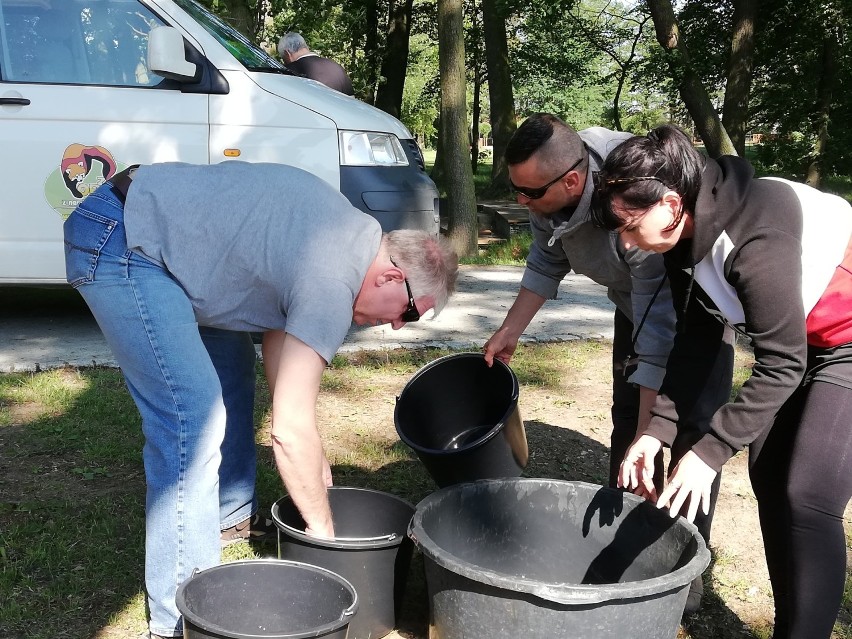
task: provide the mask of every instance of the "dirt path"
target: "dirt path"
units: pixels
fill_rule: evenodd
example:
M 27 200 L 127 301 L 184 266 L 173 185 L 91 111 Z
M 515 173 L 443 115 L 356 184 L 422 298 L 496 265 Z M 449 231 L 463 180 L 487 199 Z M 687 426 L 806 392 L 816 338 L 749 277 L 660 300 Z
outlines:
M 608 344 L 603 343 L 580 367 L 557 365 L 551 372 L 557 386 L 522 383 L 519 405 L 525 423 L 531 451 L 531 458 L 525 476 L 605 483 L 609 453 L 610 357 Z M 713 556 L 710 584 L 702 611 L 688 621 L 680 637 L 698 639 L 741 637 L 767 637 L 771 634 L 772 600 L 759 529 L 755 499 L 748 480 L 746 454 L 740 453 L 725 466 L 711 541 Z M 351 455 L 358 439 L 377 438 L 393 445 L 397 438 L 392 421 L 393 398 L 399 393 L 405 381 L 393 376 L 375 375 L 369 378 L 369 387 L 324 394 L 321 422 L 327 424 L 326 438 L 330 440 L 330 455 Z M 404 615 L 400 630 L 388 635 L 392 639 L 420 639 L 425 636 L 425 609 L 416 606 Z M 852 638 L 852 610 L 844 610 L 841 616 L 840 631 L 832 639 Z M 852 511 L 847 511 L 847 531 L 852 535 Z M 350 402 L 354 393 L 359 397 L 356 407 Z

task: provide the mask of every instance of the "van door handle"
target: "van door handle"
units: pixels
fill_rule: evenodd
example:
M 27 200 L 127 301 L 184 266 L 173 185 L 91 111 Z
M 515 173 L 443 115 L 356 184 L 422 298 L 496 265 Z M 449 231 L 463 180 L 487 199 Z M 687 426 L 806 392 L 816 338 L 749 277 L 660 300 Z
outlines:
M 20 97 L 0 97 L 0 105 L 21 105 L 23 106 L 30 105 L 30 100 L 26 98 Z

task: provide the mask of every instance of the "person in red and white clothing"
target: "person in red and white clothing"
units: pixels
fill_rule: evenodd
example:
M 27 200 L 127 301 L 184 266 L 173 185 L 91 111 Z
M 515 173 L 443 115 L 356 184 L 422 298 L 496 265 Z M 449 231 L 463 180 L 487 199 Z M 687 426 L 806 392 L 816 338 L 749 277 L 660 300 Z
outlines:
M 597 176 L 595 217 L 600 225 L 619 232 L 623 245 L 664 253 L 668 271 L 690 274 L 686 298 L 698 298 L 709 312 L 751 339 L 755 361 L 752 373 L 735 400 L 716 411 L 709 432 L 696 442 L 671 473 L 666 488 L 657 495 L 652 484 L 654 455 L 674 438 L 678 416 L 673 402 L 660 394 L 647 428 L 628 450 L 620 470 L 619 483 L 627 488 L 647 492 L 660 508 L 669 507 L 672 517 L 682 513 L 692 519 L 700 505 L 705 511 L 711 484 L 724 463 L 748 444 L 750 477 L 757 498 L 762 532 L 775 603 L 774 639 L 829 639 L 839 610 L 845 583 L 846 546 L 842 517 L 852 495 L 852 207 L 845 200 L 801 184 L 775 178 L 756 179 L 749 163 L 737 157 L 705 159 L 681 130 L 666 124 L 645 136 L 630 138 L 610 153 Z M 679 330 L 691 330 L 687 321 Z

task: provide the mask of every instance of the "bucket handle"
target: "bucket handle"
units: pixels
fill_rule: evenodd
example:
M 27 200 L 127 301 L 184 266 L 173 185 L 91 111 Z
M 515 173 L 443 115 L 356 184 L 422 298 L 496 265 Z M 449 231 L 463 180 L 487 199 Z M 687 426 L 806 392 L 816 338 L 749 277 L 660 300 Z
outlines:
M 390 533 L 392 534 L 373 537 L 334 537 L 332 541 L 353 542 L 368 542 L 391 541 L 395 540 L 398 536 L 397 533 Z
M 356 601 L 349 607 L 342 612 L 340 620 L 343 620 L 354 615 L 355 615 L 358 606 L 358 602 Z

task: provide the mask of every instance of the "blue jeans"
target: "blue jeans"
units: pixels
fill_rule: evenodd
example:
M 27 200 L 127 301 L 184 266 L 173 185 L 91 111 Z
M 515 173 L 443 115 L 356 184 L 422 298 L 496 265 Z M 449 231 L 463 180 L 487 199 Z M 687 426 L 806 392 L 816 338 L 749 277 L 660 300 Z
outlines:
M 141 414 L 144 439 L 143 458 L 147 485 L 145 575 L 151 632 L 166 636 L 183 634 L 180 616 L 175 603 L 176 588 L 197 569 L 205 569 L 220 563 L 220 530 L 249 518 L 257 509 L 254 491 L 256 466 L 253 414 L 255 371 L 255 353 L 250 334 L 198 327 L 191 304 L 180 285 L 166 269 L 128 249 L 123 221 L 123 204 L 107 183 L 85 199 L 64 224 L 67 279 L 82 295 L 96 319 L 124 375 L 129 390 Z

